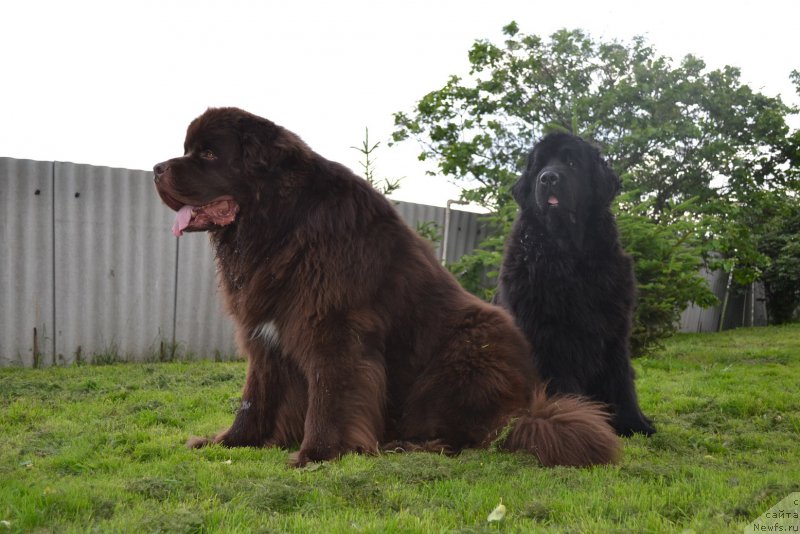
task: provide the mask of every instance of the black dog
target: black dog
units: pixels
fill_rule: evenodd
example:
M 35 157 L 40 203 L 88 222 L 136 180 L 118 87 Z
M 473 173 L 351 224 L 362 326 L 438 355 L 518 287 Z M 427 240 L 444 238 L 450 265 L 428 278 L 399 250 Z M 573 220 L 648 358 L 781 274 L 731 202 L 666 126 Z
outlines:
M 610 204 L 620 188 L 620 180 L 597 150 L 579 137 L 559 133 L 546 135 L 529 154 L 526 170 L 511 191 L 521 209 L 507 242 L 496 301 L 511 312 L 533 346 L 536 364 L 542 378 L 549 381 L 549 392 L 585 395 L 608 404 L 613 413 L 612 423 L 617 433 L 628 436 L 635 432 L 651 435 L 655 430 L 638 406 L 629 351 L 629 338 L 635 301 L 635 282 L 632 259 L 622 250 Z

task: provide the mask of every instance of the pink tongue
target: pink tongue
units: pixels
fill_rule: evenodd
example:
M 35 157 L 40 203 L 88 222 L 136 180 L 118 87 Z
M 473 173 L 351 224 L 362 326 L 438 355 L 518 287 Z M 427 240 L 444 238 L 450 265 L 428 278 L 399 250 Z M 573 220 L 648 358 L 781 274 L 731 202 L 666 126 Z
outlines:
M 558 205 L 559 203 L 557 197 L 551 195 L 548 199 L 548 204 L 551 205 Z
M 176 217 L 172 228 L 172 232 L 176 237 L 180 237 L 182 235 L 183 231 L 189 224 L 191 220 L 193 208 L 195 207 L 187 205 L 185 205 L 176 213 Z

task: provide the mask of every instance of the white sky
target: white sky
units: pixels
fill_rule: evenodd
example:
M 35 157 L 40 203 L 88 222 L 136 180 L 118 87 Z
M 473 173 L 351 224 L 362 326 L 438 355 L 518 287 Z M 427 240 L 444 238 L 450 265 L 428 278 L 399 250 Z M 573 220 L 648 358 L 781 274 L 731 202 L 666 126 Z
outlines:
M 463 74 L 468 67 L 467 52 L 475 39 L 486 38 L 501 43 L 501 28 L 514 19 L 522 32 L 547 36 L 561 28 L 583 28 L 595 39 L 625 39 L 644 34 L 659 53 L 678 59 L 690 52 L 702 57 L 712 69 L 728 64 L 742 68 L 742 81 L 769 95 L 781 94 L 786 102 L 799 103 L 788 76 L 792 69 L 800 69 L 800 2 L 793 0 L 664 1 L 410 0 L 388 2 L 376 0 L 186 1 L 154 0 L 124 1 L 16 1 L 2 3 L 0 16 L 0 156 L 144 169 L 181 153 L 186 125 L 209 106 L 235 105 L 275 121 L 300 135 L 314 150 L 359 172 L 360 154 L 349 147 L 362 143 L 365 126 L 369 127 L 371 140 L 383 142 L 376 154 L 378 177 L 404 178 L 398 199 L 438 206 L 458 196 L 458 188 L 443 178 L 424 177 L 427 166 L 415 160 L 420 148 L 412 140 L 390 148 L 386 145 L 393 128 L 392 112 L 409 110 L 427 92 L 440 88 L 450 74 Z

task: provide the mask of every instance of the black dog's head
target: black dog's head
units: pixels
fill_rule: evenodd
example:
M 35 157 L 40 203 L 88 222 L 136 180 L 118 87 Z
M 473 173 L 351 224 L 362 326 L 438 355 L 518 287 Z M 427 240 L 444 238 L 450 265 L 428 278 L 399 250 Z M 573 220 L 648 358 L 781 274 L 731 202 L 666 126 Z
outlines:
M 520 179 L 512 188 L 512 194 L 523 211 L 531 213 L 546 226 L 547 230 L 563 244 L 569 242 L 577 248 L 581 248 L 586 224 L 595 216 L 607 210 L 620 188 L 620 180 L 603 158 L 597 149 L 579 137 L 563 133 L 553 133 L 546 136 L 534 146 L 528 157 L 526 168 Z
M 281 176 L 291 180 L 291 173 L 275 172 L 295 155 L 304 153 L 308 148 L 295 135 L 270 121 L 236 108 L 211 108 L 189 124 L 184 144 L 184 155 L 158 164 L 154 166 L 154 179 L 158 193 L 166 204 L 177 212 L 173 233 L 178 237 L 185 231 L 201 231 L 215 229 L 235 222 L 241 208 L 249 203 L 258 202 L 261 197 L 285 184 L 271 183 L 270 178 Z

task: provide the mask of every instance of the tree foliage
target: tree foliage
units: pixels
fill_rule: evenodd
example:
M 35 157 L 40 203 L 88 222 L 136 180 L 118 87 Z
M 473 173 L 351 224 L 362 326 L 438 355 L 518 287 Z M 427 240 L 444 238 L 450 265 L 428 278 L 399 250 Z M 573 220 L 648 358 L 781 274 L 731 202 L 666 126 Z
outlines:
M 770 260 L 762 275 L 767 295 L 767 307 L 771 321 L 775 323 L 785 323 L 795 319 L 800 307 L 800 200 L 793 198 L 785 202 L 775 202 L 769 216 L 771 224 L 766 225 L 766 230 L 759 238 L 759 250 Z
M 638 287 L 637 295 L 638 303 L 635 312 L 631 343 L 632 354 L 637 356 L 661 345 L 661 340 L 670 335 L 688 301 L 704 307 L 716 303 L 717 299 L 708 287 L 704 278 L 698 275 L 704 263 L 702 253 L 708 243 L 697 232 L 699 222 L 689 211 L 691 205 L 682 205 L 662 214 L 662 220 L 670 223 L 654 223 L 651 218 L 653 199 L 643 202 L 632 202 L 639 196 L 635 193 L 625 193 L 617 204 L 616 214 L 621 240 L 627 252 L 633 256 Z
M 753 281 L 770 262 L 757 245 L 757 238 L 767 219 L 757 215 L 761 201 L 798 190 L 797 158 L 800 136 L 788 128 L 785 117 L 796 111 L 777 98 L 766 96 L 741 83 L 737 67 L 710 70 L 701 59 L 690 54 L 677 62 L 658 54 L 642 37 L 628 43 L 596 41 L 580 30 L 560 30 L 547 39 L 521 33 L 514 22 L 504 28 L 505 42 L 500 45 L 484 40 L 475 41 L 469 52 L 470 71 L 466 77 L 451 76 L 443 87 L 424 96 L 411 112 L 396 112 L 394 142 L 415 138 L 422 148 L 420 159 L 433 161 L 439 173 L 464 184 L 463 198 L 491 209 L 493 223 L 504 236 L 515 211 L 508 189 L 520 174 L 526 154 L 538 138 L 550 131 L 569 131 L 597 143 L 623 181 L 626 208 L 618 211 L 625 248 L 636 257 L 640 288 L 638 331 L 671 331 L 676 316 L 689 302 L 710 303 L 709 289 L 698 281 L 697 264 L 711 249 L 723 254 L 718 264 L 729 269 L 735 264 L 739 282 Z M 466 258 L 454 268 L 469 289 L 478 292 L 479 272 L 495 271 L 500 260 L 502 239 L 487 242 L 477 257 Z M 648 302 L 649 287 L 662 284 L 659 301 Z M 655 273 L 652 261 L 667 266 Z M 650 233 L 654 242 L 635 239 Z M 674 280 L 677 265 L 686 272 Z M 791 74 L 800 89 L 800 72 Z M 669 313 L 656 310 L 670 306 Z
M 370 143 L 368 128 L 365 128 L 365 136 L 362 142 L 361 146 L 350 147 L 358 152 L 364 157 L 359 163 L 363 170 L 365 180 L 384 196 L 388 196 L 396 191 L 400 186 L 401 179 L 377 178 L 375 174 L 376 170 L 375 161 L 375 153 L 380 146 L 380 142 Z

